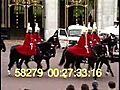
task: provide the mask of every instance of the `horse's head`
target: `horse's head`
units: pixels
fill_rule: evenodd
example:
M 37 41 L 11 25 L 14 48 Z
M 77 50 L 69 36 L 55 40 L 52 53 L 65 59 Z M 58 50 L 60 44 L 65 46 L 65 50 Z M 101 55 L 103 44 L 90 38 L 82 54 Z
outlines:
M 6 51 L 6 47 L 4 42 L 2 38 L 1 37 L 0 43 L 0 47 L 3 53 L 4 52 Z
M 58 38 L 58 34 L 54 34 L 53 36 L 49 38 L 47 42 L 50 42 L 55 46 L 53 47 L 60 48 L 60 43 Z

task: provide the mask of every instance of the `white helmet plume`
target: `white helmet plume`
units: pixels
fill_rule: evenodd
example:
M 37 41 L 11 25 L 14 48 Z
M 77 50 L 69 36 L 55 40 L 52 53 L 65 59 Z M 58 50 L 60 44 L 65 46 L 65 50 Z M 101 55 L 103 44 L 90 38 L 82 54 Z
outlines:
M 36 23 L 35 30 L 35 32 L 39 32 L 40 30 L 39 26 L 38 28 L 38 23 Z

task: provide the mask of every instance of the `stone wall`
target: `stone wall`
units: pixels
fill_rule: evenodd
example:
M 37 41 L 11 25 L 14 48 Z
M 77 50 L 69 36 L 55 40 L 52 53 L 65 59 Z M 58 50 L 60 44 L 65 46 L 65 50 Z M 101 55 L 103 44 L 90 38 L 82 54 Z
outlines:
M 105 27 L 114 25 L 114 22 L 117 18 L 117 6 L 118 0 L 98 0 L 97 5 L 97 25 L 99 29 L 104 29 Z
M 45 40 L 46 40 L 51 36 L 52 36 L 53 33 L 57 30 L 58 26 L 58 0 L 45 0 Z

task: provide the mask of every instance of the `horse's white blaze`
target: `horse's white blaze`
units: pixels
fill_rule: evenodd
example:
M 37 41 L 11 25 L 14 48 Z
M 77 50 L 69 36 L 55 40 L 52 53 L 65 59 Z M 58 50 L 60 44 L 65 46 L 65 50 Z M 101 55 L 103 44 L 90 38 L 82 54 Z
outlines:
M 9 69 L 8 71 L 8 75 L 11 75 L 11 73 Z

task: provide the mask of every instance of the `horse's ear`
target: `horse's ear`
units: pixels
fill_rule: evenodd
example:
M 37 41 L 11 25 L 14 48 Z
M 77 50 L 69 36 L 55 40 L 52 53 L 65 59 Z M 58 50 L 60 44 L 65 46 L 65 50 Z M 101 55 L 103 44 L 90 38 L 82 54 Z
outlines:
M 58 36 L 58 30 L 56 30 L 56 33 L 55 31 L 54 36 Z

